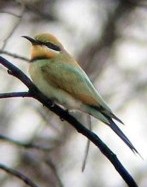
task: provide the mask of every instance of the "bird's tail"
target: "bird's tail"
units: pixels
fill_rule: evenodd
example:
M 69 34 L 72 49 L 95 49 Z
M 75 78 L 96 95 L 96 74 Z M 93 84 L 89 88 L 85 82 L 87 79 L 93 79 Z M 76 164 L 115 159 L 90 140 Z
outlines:
M 112 112 L 105 109 L 104 107 L 100 106 L 90 106 L 90 107 L 95 110 L 90 110 L 90 114 L 98 119 L 99 119 L 109 126 L 123 141 L 134 153 L 136 153 L 141 156 L 137 150 L 126 136 L 116 124 L 113 120 L 113 119 L 117 121 L 122 124 L 124 124 L 120 119 L 115 116 Z
M 108 124 L 113 131 L 122 139 L 133 152 L 139 154 L 137 155 L 141 155 L 139 153 L 130 141 L 126 136 L 121 130 L 110 117 L 107 117 L 107 118 L 109 122 L 109 124 Z

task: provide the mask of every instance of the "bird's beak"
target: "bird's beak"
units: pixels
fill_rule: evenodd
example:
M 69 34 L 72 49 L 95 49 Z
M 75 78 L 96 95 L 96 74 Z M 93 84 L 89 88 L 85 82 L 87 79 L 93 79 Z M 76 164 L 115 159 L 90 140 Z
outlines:
M 28 36 L 22 36 L 22 37 L 27 39 L 28 40 L 32 43 L 32 45 L 38 44 L 38 42 L 32 38 Z

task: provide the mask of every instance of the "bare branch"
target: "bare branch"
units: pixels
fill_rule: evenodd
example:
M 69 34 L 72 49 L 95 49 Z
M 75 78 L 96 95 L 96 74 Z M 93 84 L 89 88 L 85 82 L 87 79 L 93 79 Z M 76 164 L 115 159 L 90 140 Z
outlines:
M 0 50 L 0 54 L 4 54 L 10 56 L 14 58 L 16 58 L 29 62 L 29 59 L 25 57 L 19 56 L 21 55 L 14 54 L 4 50 Z
M 21 9 L 22 7 L 21 11 L 20 16 L 16 18 L 18 19 L 16 23 L 15 24 L 7 37 L 4 41 L 4 44 L 2 48 L 3 51 L 6 46 L 8 41 L 19 25 L 21 21 L 23 14 L 25 10 L 25 6 L 23 4 L 22 6 Z
M 7 69 L 8 67 L 9 73 L 10 73 L 21 81 L 29 88 L 29 92 L 31 93 L 33 98 L 37 100 L 45 106 L 50 110 L 56 114 L 62 119 L 66 120 L 68 122 L 80 133 L 87 137 L 90 141 L 94 143 L 113 165 L 118 172 L 128 185 L 128 186 L 133 187 L 137 187 L 137 185 L 133 178 L 131 176 L 123 166 L 114 153 L 108 148 L 106 144 L 104 144 L 101 140 L 96 134 L 89 130 L 85 127 L 76 119 L 65 110 L 60 107 L 54 103 L 54 106 L 52 102 L 52 101 L 41 93 L 27 76 L 19 69 L 8 61 L 2 57 L 0 57 L 0 63 L 6 67 Z
M 11 98 L 14 97 L 12 98 L 19 97 L 32 97 L 30 93 L 28 92 L 11 92 L 9 93 L 0 93 L 0 99 L 7 98 Z
M 39 187 L 39 186 L 35 184 L 32 180 L 24 175 L 20 172 L 14 169 L 8 167 L 2 164 L 0 164 L 0 169 L 1 169 L 10 174 L 18 178 L 24 182 L 26 184 L 31 187 Z
M 0 140 L 2 140 L 8 142 L 17 146 L 18 146 L 29 149 L 35 149 L 43 151 L 49 151 L 53 149 L 50 147 L 43 147 L 42 145 L 40 146 L 41 145 L 36 145 L 32 143 L 28 142 L 29 143 L 25 143 L 15 140 L 14 140 L 8 137 L 4 136 L 0 134 Z
M 0 13 L 7 14 L 14 16 L 18 18 L 21 18 L 21 15 L 18 15 L 12 12 L 9 12 L 4 10 L 0 10 Z
M 46 160 L 46 164 L 49 166 L 51 166 L 49 167 L 53 170 L 52 171 L 54 174 L 58 183 L 59 187 L 63 187 L 62 181 L 61 180 L 58 175 L 57 170 L 54 164 L 51 160 L 47 159 L 49 160 Z

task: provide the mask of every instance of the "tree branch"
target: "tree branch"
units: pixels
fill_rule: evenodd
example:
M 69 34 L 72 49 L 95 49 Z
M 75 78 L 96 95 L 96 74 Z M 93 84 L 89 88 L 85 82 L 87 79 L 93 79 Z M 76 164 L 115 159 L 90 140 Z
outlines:
M 0 99 L 6 98 L 19 97 L 32 97 L 30 93 L 28 92 L 13 92 L 9 93 L 0 93 Z
M 68 122 L 80 133 L 87 137 L 90 141 L 94 143 L 113 165 L 118 172 L 127 184 L 131 187 L 137 187 L 137 185 L 133 178 L 131 176 L 123 166 L 116 156 L 101 140 L 97 135 L 86 128 L 76 119 L 65 110 L 60 107 L 57 105 L 52 103 L 52 101 L 41 93 L 27 76 L 19 69 L 8 61 L 2 57 L 0 57 L 0 63 L 7 68 L 8 68 L 8 73 L 9 73 L 17 78 L 22 82 L 28 87 L 30 96 L 32 96 L 32 97 L 40 102 L 50 110 L 56 114 L 62 119 L 66 120 Z
M 0 48 L 0 54 L 4 54 L 10 56 L 14 58 L 16 58 L 29 62 L 29 59 L 26 58 L 22 56 L 8 52 L 9 51 L 1 50 Z
M 14 140 L 8 137 L 4 136 L 0 134 L 0 140 L 2 140 L 8 142 L 17 146 L 18 146 L 29 149 L 35 149 L 40 150 L 46 152 L 44 151 L 48 151 L 52 150 L 52 147 L 46 147 L 41 145 L 37 145 L 29 142 L 24 143 L 16 140 Z
M 26 184 L 31 187 L 39 187 L 39 186 L 35 184 L 32 180 L 24 175 L 18 171 L 14 169 L 8 167 L 2 164 L 0 164 L 0 169 L 1 169 L 10 174 L 20 179 Z
M 62 181 L 61 180 L 58 175 L 57 170 L 55 167 L 55 166 L 52 161 L 48 159 L 48 160 L 45 161 L 45 163 L 49 166 L 51 166 L 49 167 L 53 170 L 52 171 L 54 174 L 56 178 L 56 180 L 57 182 L 59 187 L 63 187 Z
M 15 17 L 18 19 L 17 22 L 16 21 L 13 27 L 9 33 L 7 37 L 4 41 L 4 43 L 2 47 L 2 50 L 4 50 L 7 44 L 9 39 L 10 39 L 14 32 L 17 28 L 19 25 L 21 21 L 25 10 L 25 6 L 22 5 L 21 8 L 20 16 L 18 17 L 19 16 Z

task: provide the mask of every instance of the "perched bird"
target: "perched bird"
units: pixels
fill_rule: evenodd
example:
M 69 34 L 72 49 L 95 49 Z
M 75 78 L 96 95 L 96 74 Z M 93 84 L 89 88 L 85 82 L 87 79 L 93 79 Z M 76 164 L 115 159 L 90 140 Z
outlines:
M 65 50 L 63 46 L 58 40 L 58 39 L 51 34 L 47 33 L 37 35 L 33 38 L 26 36 L 22 36 L 31 42 L 32 46 L 31 53 L 31 57 L 29 69 L 30 76 L 34 83 L 41 92 L 49 98 L 58 104 L 62 105 L 68 109 L 75 109 L 87 113 L 103 122 L 109 126 L 128 146 L 132 151 L 138 153 L 136 149 L 130 141 L 115 123 L 114 120 L 119 122 L 123 124 L 123 123 L 119 118 L 115 116 L 111 110 L 107 105 L 93 85 L 89 79 L 87 75 L 73 57 Z

